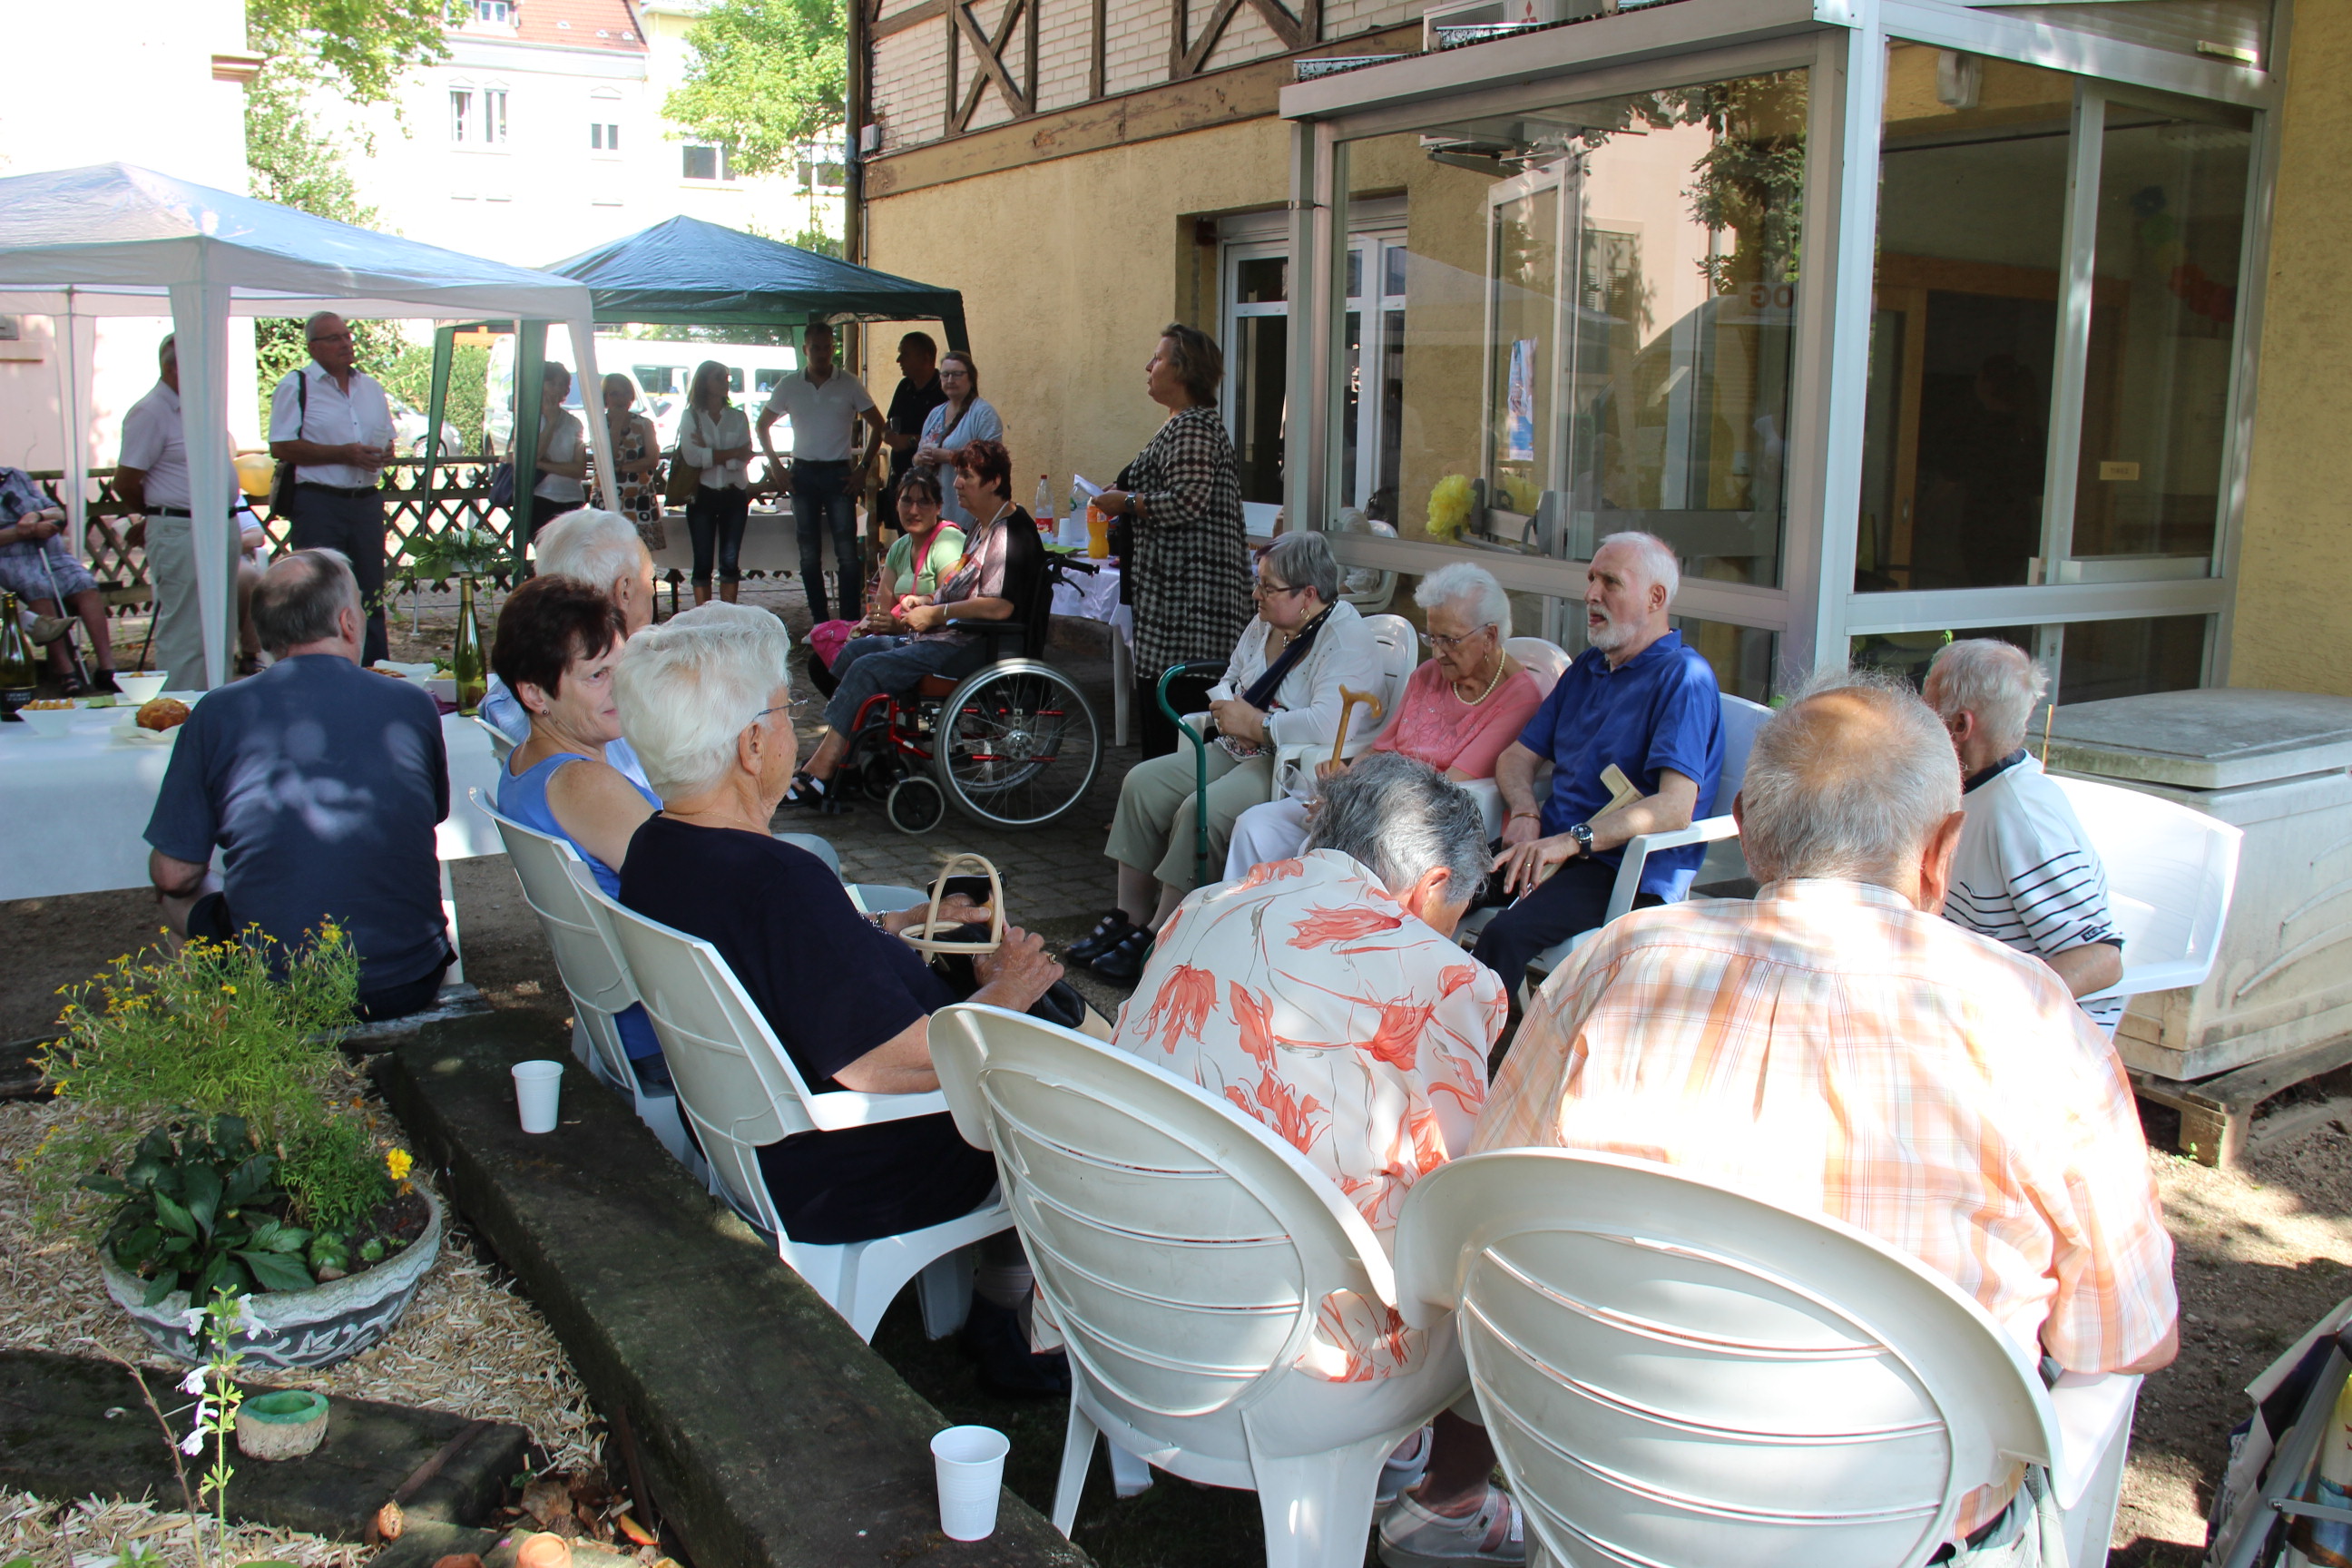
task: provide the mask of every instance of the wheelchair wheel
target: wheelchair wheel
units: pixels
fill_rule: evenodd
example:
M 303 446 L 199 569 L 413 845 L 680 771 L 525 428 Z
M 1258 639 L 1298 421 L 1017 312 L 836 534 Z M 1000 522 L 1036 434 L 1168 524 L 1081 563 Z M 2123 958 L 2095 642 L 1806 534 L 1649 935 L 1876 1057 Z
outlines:
M 946 814 L 946 802 L 940 786 L 932 778 L 918 774 L 903 778 L 889 789 L 885 807 L 887 816 L 894 826 L 909 835 L 921 835 L 937 826 Z
M 1013 829 L 1038 827 L 1057 819 L 1085 796 L 1099 770 L 1101 727 L 1085 694 L 1063 673 L 1037 660 L 1020 659 L 993 664 L 968 677 L 941 706 L 935 741 L 934 765 L 940 786 L 959 809 L 983 825 Z
M 857 765 L 855 775 L 864 794 L 875 804 L 886 805 L 897 784 L 908 775 L 903 761 L 888 750 L 869 756 Z

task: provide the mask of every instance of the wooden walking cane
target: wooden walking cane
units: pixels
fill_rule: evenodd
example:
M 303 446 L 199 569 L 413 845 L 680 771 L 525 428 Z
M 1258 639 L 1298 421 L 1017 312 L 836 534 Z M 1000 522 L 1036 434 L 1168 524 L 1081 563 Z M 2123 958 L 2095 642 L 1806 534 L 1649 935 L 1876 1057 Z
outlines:
M 1342 710 L 1330 760 L 1334 763 L 1340 763 L 1349 732 L 1352 711 L 1359 704 L 1369 705 L 1375 722 L 1384 715 L 1384 704 L 1377 693 L 1360 691 L 1341 687 Z

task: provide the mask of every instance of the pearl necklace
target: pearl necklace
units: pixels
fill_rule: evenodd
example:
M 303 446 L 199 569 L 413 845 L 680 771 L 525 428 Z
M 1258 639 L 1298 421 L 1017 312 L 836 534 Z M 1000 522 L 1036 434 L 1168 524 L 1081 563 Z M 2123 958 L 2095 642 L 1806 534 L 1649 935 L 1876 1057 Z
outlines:
M 1507 659 L 1498 658 L 1496 672 L 1478 698 L 1474 700 L 1463 699 L 1450 682 L 1449 688 L 1458 701 L 1462 701 L 1465 706 L 1475 707 L 1481 705 L 1499 685 L 1507 668 Z

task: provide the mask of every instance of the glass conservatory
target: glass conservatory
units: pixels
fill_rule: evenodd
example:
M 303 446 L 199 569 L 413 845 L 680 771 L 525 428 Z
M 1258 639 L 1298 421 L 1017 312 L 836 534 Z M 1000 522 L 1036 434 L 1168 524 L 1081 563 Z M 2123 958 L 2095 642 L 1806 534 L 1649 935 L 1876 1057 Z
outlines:
M 1568 20 L 1520 29 L 1429 27 L 1431 49 L 1302 81 L 1282 94 L 1293 132 L 1286 512 L 1327 527 L 1351 568 L 1410 577 L 1468 552 L 1495 571 L 1521 604 L 1520 628 L 1578 639 L 1583 566 L 1599 537 L 1637 528 L 1666 539 L 1685 565 L 1677 616 L 1728 689 L 1755 697 L 1820 662 L 1851 659 L 1916 670 L 1951 633 L 1989 630 L 2036 649 L 2068 702 L 2222 681 L 2232 559 L 2246 452 L 2277 84 L 2268 67 L 2284 22 L 2269 0 L 2102 0 L 1985 5 L 1931 0 L 1564 0 Z M 1351 206 L 1402 202 L 1403 229 L 1375 298 L 1349 286 Z

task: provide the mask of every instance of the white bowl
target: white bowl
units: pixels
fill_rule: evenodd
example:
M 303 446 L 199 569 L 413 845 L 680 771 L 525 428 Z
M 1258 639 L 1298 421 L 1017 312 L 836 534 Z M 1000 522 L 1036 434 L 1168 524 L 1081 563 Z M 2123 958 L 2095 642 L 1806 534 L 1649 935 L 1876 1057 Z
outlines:
M 75 714 L 72 710 L 41 710 L 23 709 L 16 715 L 31 731 L 36 737 L 45 739 L 60 738 L 70 732 Z
M 141 705 L 162 694 L 168 673 L 153 673 L 133 674 L 118 673 L 115 679 L 123 698 L 134 706 Z
M 457 684 L 454 677 L 437 676 L 425 682 L 428 692 L 437 699 L 455 704 L 457 700 Z

